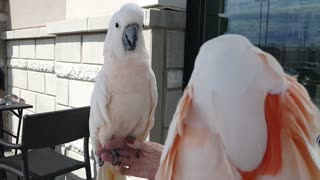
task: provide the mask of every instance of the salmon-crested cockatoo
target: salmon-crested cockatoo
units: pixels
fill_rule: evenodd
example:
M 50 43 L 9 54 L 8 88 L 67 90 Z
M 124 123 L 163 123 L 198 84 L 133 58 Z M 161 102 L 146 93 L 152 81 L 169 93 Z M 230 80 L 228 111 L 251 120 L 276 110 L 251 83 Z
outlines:
M 91 107 L 89 124 L 90 128 L 90 137 L 94 151 L 103 146 L 112 139 L 129 138 L 134 138 L 140 140 L 145 140 L 154 124 L 154 115 L 157 102 L 157 91 L 155 75 L 151 68 L 150 61 L 144 42 L 143 31 L 142 33 L 144 15 L 142 9 L 137 5 L 129 3 L 123 6 L 112 16 L 108 29 L 104 44 L 104 63 L 96 78 L 94 89 L 91 98 Z M 103 163 L 100 158 L 95 157 L 99 165 L 97 175 L 97 180 L 102 180 L 125 179 L 125 177 L 117 173 L 118 153 L 116 149 L 111 152 L 114 162 L 113 164 L 107 162 Z
M 319 111 L 311 101 L 305 88 L 294 79 L 286 75 L 278 62 L 269 54 L 252 45 L 245 37 L 238 35 L 222 35 L 203 44 L 196 59 L 192 75 L 182 97 L 179 102 L 172 122 L 170 126 L 161 161 L 156 177 L 157 180 L 286 180 L 320 180 L 320 148 L 317 140 L 320 133 Z

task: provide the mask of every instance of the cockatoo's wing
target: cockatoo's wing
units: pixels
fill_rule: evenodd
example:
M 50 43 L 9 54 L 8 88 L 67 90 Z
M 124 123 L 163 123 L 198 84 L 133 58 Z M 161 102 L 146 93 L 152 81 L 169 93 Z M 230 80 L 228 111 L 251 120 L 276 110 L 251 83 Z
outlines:
M 94 88 L 91 98 L 90 109 L 90 117 L 89 121 L 90 135 L 91 140 L 93 144 L 93 148 L 95 152 L 97 146 L 100 145 L 99 139 L 98 138 L 98 134 L 99 128 L 104 126 L 111 123 L 110 122 L 110 121 L 107 110 L 106 110 L 110 100 L 111 96 L 109 92 L 108 91 L 107 78 L 103 70 L 103 68 L 99 73 L 96 78 L 96 82 Z
M 183 134 L 183 130 L 184 122 L 183 122 L 187 114 L 189 108 L 192 101 L 192 87 L 187 87 L 184 92 L 184 94 L 182 98 L 181 98 L 179 102 L 175 113 L 171 124 L 169 129 L 168 134 L 166 141 L 165 146 L 162 153 L 160 164 L 156 177 L 156 179 L 162 180 L 167 179 L 172 179 L 174 166 L 175 157 L 177 153 L 178 142 L 181 137 Z
M 141 137 L 145 140 L 149 134 L 154 125 L 154 119 L 156 107 L 158 101 L 158 97 L 157 88 L 156 79 L 153 71 L 151 70 L 149 74 L 149 87 L 150 91 L 151 105 L 149 119 L 144 132 Z
M 304 87 L 298 83 L 296 79 L 286 75 L 285 77 L 289 84 L 289 87 L 287 91 L 281 94 L 267 94 L 265 110 L 268 127 L 268 146 L 263 160 L 259 166 L 254 171 L 248 172 L 242 172 L 243 179 L 256 179 L 261 178 L 261 180 L 280 180 L 287 179 L 298 180 L 302 179 L 315 180 L 319 179 L 320 175 L 320 147 L 317 141 L 320 132 L 319 109 L 312 103 L 308 94 Z
M 268 139 L 267 148 L 263 159 L 259 166 L 254 170 L 250 172 L 241 172 L 243 179 L 256 179 L 260 177 L 262 180 L 303 179 L 316 180 L 320 175 L 320 147 L 317 141 L 317 138 L 320 134 L 320 125 L 319 110 L 312 102 L 306 90 L 302 85 L 298 83 L 296 79 L 289 76 L 275 73 L 273 64 L 269 64 L 270 76 L 279 76 L 287 82 L 287 86 L 283 92 L 271 91 L 267 96 L 265 102 L 265 112 L 268 129 Z M 267 63 L 268 56 L 264 53 L 259 52 L 261 59 Z
M 281 112 L 280 117 L 282 117 L 283 138 L 282 139 L 283 143 L 282 148 L 283 146 L 282 154 L 284 156 L 291 151 L 294 156 L 292 157 L 284 158 L 283 167 L 283 174 L 287 174 L 285 179 L 294 179 L 290 177 L 290 171 L 295 171 L 297 179 L 304 179 L 317 180 L 320 176 L 320 147 L 317 139 L 320 134 L 320 125 L 319 110 L 312 102 L 307 92 L 303 86 L 297 82 L 297 80 L 291 77 L 287 76 L 286 77 L 290 83 L 290 87 L 285 95 L 283 95 L 281 105 Z M 291 145 L 284 145 L 284 143 L 289 144 Z M 297 167 L 297 171 L 293 170 Z

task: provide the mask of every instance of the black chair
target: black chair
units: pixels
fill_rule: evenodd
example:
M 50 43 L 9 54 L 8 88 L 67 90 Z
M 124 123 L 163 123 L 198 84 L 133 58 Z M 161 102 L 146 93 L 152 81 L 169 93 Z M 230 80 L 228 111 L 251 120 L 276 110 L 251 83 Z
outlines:
M 88 149 L 89 133 L 89 117 L 90 107 L 79 108 L 29 115 L 24 116 L 23 130 L 22 135 L 22 140 L 21 144 L 13 144 L 0 139 L 0 145 L 13 149 L 18 149 L 22 151 L 22 154 L 0 158 L 0 170 L 7 172 L 10 172 L 26 180 L 44 179 L 45 180 L 52 179 L 57 176 L 85 167 L 87 179 L 91 179 L 90 161 Z M 76 140 L 84 137 L 84 161 L 80 161 L 70 158 L 59 153 L 54 150 L 55 146 Z

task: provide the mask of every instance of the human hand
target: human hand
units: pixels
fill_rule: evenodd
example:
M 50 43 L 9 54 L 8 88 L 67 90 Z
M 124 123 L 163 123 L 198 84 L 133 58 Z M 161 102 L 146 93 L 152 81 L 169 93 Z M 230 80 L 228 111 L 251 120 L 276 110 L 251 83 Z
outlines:
M 111 162 L 111 164 L 114 160 L 110 152 L 112 150 L 117 149 L 119 154 L 118 165 L 119 169 L 119 173 L 129 176 L 133 176 L 151 179 L 154 179 L 156 173 L 159 166 L 161 154 L 163 149 L 163 145 L 153 142 L 133 140 L 132 139 L 126 140 L 115 139 L 106 143 L 105 147 L 98 149 L 96 153 L 103 161 Z

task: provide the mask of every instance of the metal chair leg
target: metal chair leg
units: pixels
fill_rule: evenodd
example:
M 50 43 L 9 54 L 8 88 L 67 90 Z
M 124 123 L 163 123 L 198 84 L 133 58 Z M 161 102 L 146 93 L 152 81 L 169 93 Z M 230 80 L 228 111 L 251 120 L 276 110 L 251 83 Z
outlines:
M 3 123 L 4 119 L 3 118 L 3 114 L 1 110 L 0 112 L 0 137 L 1 139 L 4 138 L 4 128 Z M 2 146 L 0 146 L 0 157 L 4 157 L 4 147 Z M 1 173 L 2 175 L 2 170 Z
M 19 138 L 21 129 L 21 123 L 22 119 L 23 111 L 22 109 L 18 109 L 18 113 L 19 117 L 18 116 L 19 120 L 17 133 L 16 144 L 20 143 L 19 142 Z M 17 155 L 18 149 L 15 150 L 15 155 Z
M 3 115 L 1 110 L 0 113 L 0 138 L 1 138 L 5 137 L 3 135 Z M 7 179 L 7 175 L 5 171 L 4 170 L 0 170 L 0 179 L 3 180 L 1 179 L 5 180 Z M 0 157 L 4 157 L 4 150 L 3 146 L 0 146 Z

